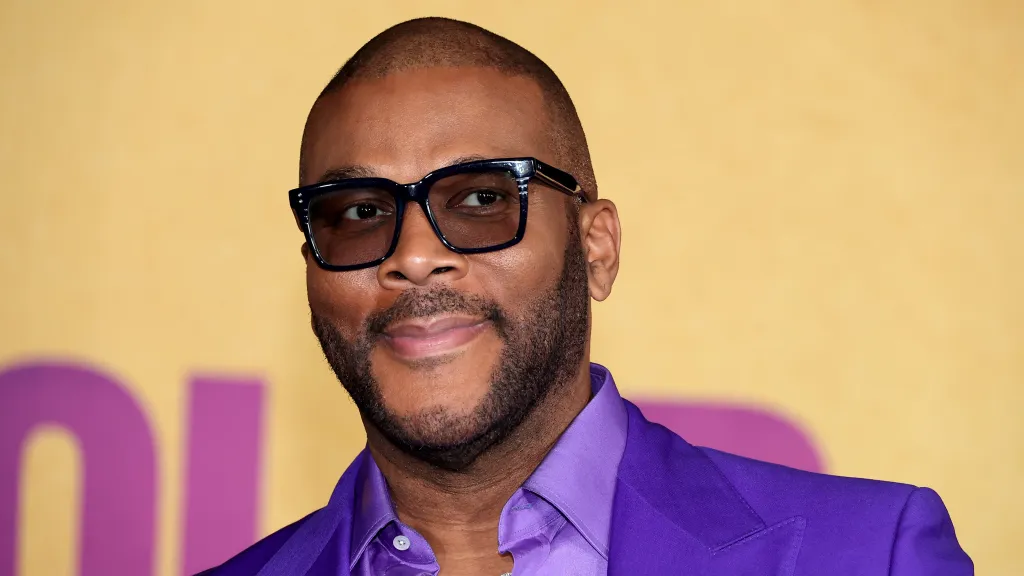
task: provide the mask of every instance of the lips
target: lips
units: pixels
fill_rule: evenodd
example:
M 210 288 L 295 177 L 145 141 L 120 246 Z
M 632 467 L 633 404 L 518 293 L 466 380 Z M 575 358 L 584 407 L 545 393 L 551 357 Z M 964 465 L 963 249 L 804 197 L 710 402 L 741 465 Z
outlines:
M 410 359 L 419 359 L 449 353 L 471 341 L 488 328 L 489 321 L 480 318 L 460 317 L 440 317 L 442 318 L 420 319 L 396 324 L 385 330 L 383 340 L 398 356 Z

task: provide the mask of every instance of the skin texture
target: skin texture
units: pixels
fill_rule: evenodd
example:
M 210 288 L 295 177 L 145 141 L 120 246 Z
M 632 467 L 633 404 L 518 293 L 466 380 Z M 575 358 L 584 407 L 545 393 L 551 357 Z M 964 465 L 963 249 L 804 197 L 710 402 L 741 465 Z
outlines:
M 437 555 L 443 575 L 496 574 L 512 570 L 512 558 L 497 555 L 497 525 L 502 505 L 532 472 L 590 398 L 588 325 L 581 350 L 562 382 L 552 382 L 500 441 L 482 444 L 449 461 L 419 457 L 411 445 L 452 446 L 473 437 L 490 423 L 479 415 L 496 385 L 493 378 L 510 341 L 479 307 L 465 302 L 489 302 L 512 319 L 506 329 L 526 333 L 543 300 L 568 281 L 597 301 L 608 297 L 617 272 L 620 231 L 615 205 L 604 199 L 577 206 L 555 191 L 532 185 L 527 230 L 523 242 L 502 251 L 472 255 L 458 255 L 442 246 L 419 207 L 409 206 L 395 254 L 378 267 L 339 273 L 320 270 L 304 245 L 309 302 L 318 336 L 328 335 L 348 344 L 367 342 L 363 350 L 383 409 L 397 423 L 395 430 L 384 430 L 362 411 L 371 453 L 384 474 L 400 519 L 424 535 Z M 540 89 L 531 80 L 480 67 L 434 67 L 398 71 L 381 78 L 351 80 L 342 90 L 325 95 L 310 112 L 303 149 L 303 185 L 314 183 L 334 171 L 352 169 L 401 182 L 414 182 L 435 169 L 467 157 L 491 158 L 533 156 L 558 167 L 560 159 L 547 137 L 548 115 Z M 451 314 L 443 304 L 428 308 L 439 313 L 417 322 L 467 316 L 484 322 L 466 342 L 439 355 L 410 360 L 383 338 L 366 339 L 367 322 L 386 310 L 415 310 L 409 302 L 435 302 L 446 294 L 464 304 L 453 308 L 473 312 Z M 567 223 L 578 228 L 579 274 L 566 276 L 566 260 L 574 242 Z

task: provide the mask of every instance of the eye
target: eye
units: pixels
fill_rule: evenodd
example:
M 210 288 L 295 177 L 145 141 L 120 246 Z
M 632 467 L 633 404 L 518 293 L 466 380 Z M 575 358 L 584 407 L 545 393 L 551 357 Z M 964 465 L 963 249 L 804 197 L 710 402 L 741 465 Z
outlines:
M 366 220 L 387 215 L 387 212 L 374 204 L 362 203 L 348 207 L 342 214 L 342 219 L 347 220 Z
M 492 190 L 480 190 L 469 193 L 460 204 L 469 207 L 482 207 L 489 206 L 503 199 L 504 193 Z

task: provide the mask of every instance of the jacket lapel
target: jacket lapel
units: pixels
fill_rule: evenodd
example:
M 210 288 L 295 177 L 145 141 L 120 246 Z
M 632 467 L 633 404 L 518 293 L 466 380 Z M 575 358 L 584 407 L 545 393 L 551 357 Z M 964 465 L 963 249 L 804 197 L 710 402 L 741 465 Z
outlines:
M 619 469 L 619 477 L 614 504 L 609 569 L 609 576 L 680 574 L 710 576 L 787 576 L 792 574 L 803 533 L 803 518 L 794 518 L 768 527 L 705 454 L 662 426 L 648 422 L 633 404 L 626 402 L 629 415 L 627 445 Z

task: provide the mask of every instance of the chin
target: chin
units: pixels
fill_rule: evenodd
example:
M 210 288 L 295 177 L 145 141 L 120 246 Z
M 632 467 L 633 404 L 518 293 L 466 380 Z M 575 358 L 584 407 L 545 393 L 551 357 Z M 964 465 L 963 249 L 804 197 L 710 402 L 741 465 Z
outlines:
M 370 357 L 375 399 L 360 405 L 360 409 L 379 432 L 397 447 L 414 457 L 448 470 L 460 470 L 471 464 L 481 452 L 508 435 L 510 416 L 507 407 L 496 401 L 495 371 L 500 358 L 501 342 L 484 337 L 457 351 L 410 360 L 394 353 L 388 345 L 380 345 Z
M 432 447 L 436 449 L 457 446 L 473 440 L 482 433 L 479 420 L 476 416 L 476 410 L 462 407 L 434 406 L 410 415 L 396 418 L 396 423 L 405 442 L 414 445 Z
M 470 386 L 464 385 L 456 379 L 449 378 L 444 380 L 424 379 L 415 383 L 398 386 L 389 393 L 386 386 L 381 386 L 383 407 L 388 416 L 410 434 L 424 438 L 451 437 L 461 431 L 472 427 L 470 423 L 479 419 L 480 410 L 488 391 L 487 383 L 481 383 Z M 464 434 L 473 434 L 470 430 Z

